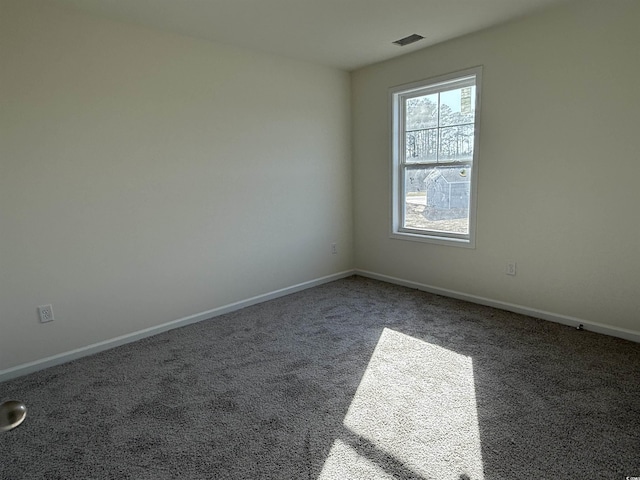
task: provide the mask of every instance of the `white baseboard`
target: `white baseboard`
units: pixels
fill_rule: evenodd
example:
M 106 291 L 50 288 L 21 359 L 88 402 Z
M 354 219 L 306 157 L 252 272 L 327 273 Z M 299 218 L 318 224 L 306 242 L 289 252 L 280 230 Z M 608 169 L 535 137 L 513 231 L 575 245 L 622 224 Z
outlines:
M 176 320 L 104 341 L 0 371 L 0 382 L 8 380 L 87 356 L 177 328 L 202 321 L 260 303 L 294 293 L 356 274 L 365 277 L 420 290 L 435 294 L 502 309 L 574 327 L 582 324 L 586 330 L 640 343 L 640 332 L 602 324 L 568 316 L 464 293 L 363 270 L 356 269 L 340 272 L 260 295 Z
M 215 317 L 257 304 L 291 294 L 326 283 L 354 275 L 354 270 L 348 270 L 270 292 L 179 319 L 156 326 L 83 347 L 0 371 L 0 382 L 25 375 L 47 368 L 87 356 L 164 332 Z
M 577 327 L 582 324 L 584 329 L 591 331 L 640 343 L 640 332 L 589 321 L 573 317 L 496 300 L 424 284 L 364 270 L 356 269 L 354 273 L 361 276 L 416 289 L 443 296 L 449 297 L 513 312 L 574 327 Z

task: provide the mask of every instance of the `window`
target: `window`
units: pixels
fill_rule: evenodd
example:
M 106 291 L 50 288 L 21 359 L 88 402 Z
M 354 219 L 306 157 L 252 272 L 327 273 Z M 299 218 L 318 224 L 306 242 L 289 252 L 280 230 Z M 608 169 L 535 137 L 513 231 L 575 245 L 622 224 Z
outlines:
M 478 128 L 480 100 L 481 66 L 464 71 L 391 89 L 392 113 L 392 237 L 451 245 L 474 247 L 476 182 L 477 174 Z

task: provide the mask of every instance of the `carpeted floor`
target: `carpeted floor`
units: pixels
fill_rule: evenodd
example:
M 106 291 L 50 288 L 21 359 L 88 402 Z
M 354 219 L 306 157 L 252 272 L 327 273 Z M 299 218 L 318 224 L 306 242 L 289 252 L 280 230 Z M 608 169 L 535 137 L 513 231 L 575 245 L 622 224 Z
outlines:
M 0 400 L 19 399 L 28 405 L 28 420 L 14 431 L 0 434 L 0 479 L 382 479 L 621 479 L 640 475 L 640 345 L 626 341 L 358 277 L 351 277 L 0 384 Z

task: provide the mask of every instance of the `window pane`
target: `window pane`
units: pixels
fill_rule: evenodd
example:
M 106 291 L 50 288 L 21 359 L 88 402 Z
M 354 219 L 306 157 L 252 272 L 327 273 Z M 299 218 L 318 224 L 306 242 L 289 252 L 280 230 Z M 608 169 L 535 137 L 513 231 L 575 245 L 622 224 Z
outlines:
M 471 165 L 462 165 L 458 167 L 441 167 L 417 168 L 409 167 L 405 169 L 405 180 L 404 201 L 405 209 L 404 228 L 435 231 L 448 233 L 469 234 L 469 216 Z
M 465 125 L 463 126 L 447 127 L 439 129 L 440 136 L 438 161 L 459 161 L 472 160 L 473 156 L 474 140 L 474 125 Z
M 466 124 L 474 122 L 475 110 L 475 86 L 470 86 L 448 91 L 441 92 L 440 97 L 440 126 L 445 126 Z
M 405 161 L 408 163 L 414 162 L 437 161 L 437 151 L 438 147 L 437 143 L 438 137 L 438 129 L 425 129 L 407 132 L 405 136 Z
M 438 94 L 433 94 L 416 97 L 406 99 L 405 108 L 405 128 L 407 131 L 434 128 L 438 126 Z

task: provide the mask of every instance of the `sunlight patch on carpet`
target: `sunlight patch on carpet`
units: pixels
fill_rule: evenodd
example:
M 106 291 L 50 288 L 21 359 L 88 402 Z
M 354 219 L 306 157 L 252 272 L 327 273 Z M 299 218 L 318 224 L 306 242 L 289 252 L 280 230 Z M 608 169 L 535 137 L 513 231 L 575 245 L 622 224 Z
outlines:
M 335 441 L 319 478 L 325 480 L 336 478 L 364 478 L 363 465 L 381 470 L 373 478 L 399 477 L 430 478 L 458 480 L 465 478 L 480 480 L 484 478 L 475 394 L 472 359 L 468 357 L 390 329 L 385 327 L 343 422 L 345 429 L 344 437 Z
M 366 456 L 360 455 L 354 447 L 339 439 L 333 443 L 327 460 L 324 465 L 319 478 L 324 480 L 333 479 L 359 479 L 394 480 L 396 477 L 388 473 L 379 465 L 374 461 L 367 458 Z

